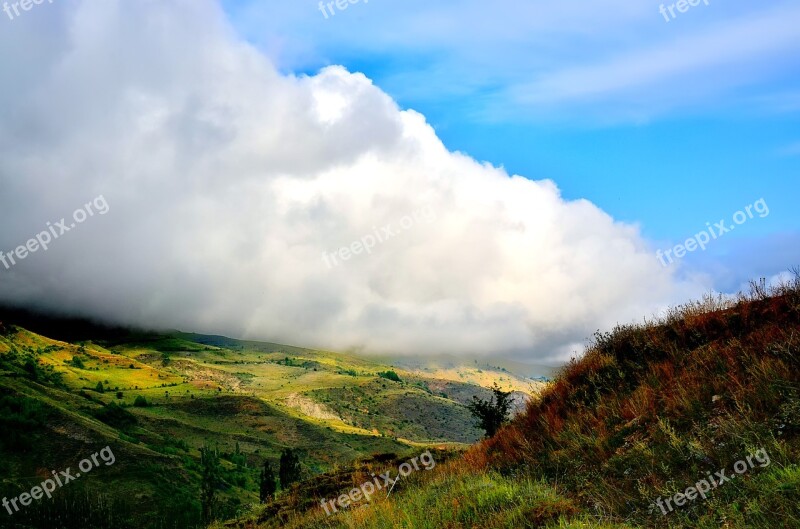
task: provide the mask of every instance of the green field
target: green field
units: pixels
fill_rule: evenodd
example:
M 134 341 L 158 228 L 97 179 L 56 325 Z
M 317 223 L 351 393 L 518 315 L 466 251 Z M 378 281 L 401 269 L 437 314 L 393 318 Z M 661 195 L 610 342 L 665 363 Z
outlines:
M 199 524 L 199 448 L 211 445 L 222 457 L 224 483 L 219 492 L 218 517 L 232 517 L 258 500 L 258 473 L 265 460 L 276 466 L 281 451 L 287 447 L 299 451 L 304 478 L 332 471 L 374 454 L 402 454 L 425 445 L 457 449 L 479 440 L 481 433 L 463 404 L 473 395 L 485 396 L 488 390 L 471 383 L 436 377 L 437 369 L 422 374 L 360 357 L 281 345 L 183 333 L 98 332 L 99 338 L 61 341 L 45 336 L 46 330 L 37 326 L 38 334 L 6 321 L 0 333 L 0 397 L 5 407 L 0 445 L 3 475 L 2 493 L 11 498 L 39 483 L 48 470 L 67 468 L 105 445 L 112 447 L 117 461 L 59 491 L 54 504 L 43 500 L 12 516 L 21 527 L 36 527 L 64 510 L 58 500 L 87 513 L 83 519 L 76 513 L 71 519 L 74 526 L 157 527 L 191 527 Z M 486 381 L 510 382 L 513 376 L 505 370 L 480 370 Z M 514 377 L 514 385 L 536 389 L 538 382 Z M 379 376 L 390 370 L 398 374 L 400 382 Z M 54 335 L 69 334 L 54 326 Z M 144 397 L 148 406 L 134 405 Z

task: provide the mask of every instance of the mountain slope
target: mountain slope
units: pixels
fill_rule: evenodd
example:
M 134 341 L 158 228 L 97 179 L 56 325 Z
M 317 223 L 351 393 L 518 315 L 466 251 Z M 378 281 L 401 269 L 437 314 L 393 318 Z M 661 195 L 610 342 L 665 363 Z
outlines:
M 73 342 L 52 339 L 9 323 L 16 315 L 5 311 L 0 329 L 0 404 L 4 413 L 0 444 L 0 468 L 5 476 L 0 492 L 11 499 L 39 483 L 49 470 L 64 468 L 107 445 L 119 456 L 113 466 L 75 483 L 57 497 L 66 504 L 37 502 L 18 513 L 0 512 L 0 520 L 34 527 L 67 516 L 71 527 L 194 527 L 199 523 L 199 449 L 206 445 L 215 447 L 223 459 L 223 478 L 219 492 L 218 516 L 233 516 L 243 505 L 257 501 L 258 472 L 265 459 L 276 467 L 281 450 L 289 447 L 299 452 L 304 476 L 308 478 L 373 454 L 402 453 L 422 445 L 465 446 L 481 436 L 463 403 L 432 392 L 428 386 L 446 385 L 459 395 L 487 395 L 487 390 L 471 384 L 422 378 L 392 366 L 353 356 L 281 345 L 183 333 L 156 333 L 97 327 L 81 322 L 18 317 L 38 330 L 77 340 Z M 70 506 L 80 504 L 83 511 L 99 518 L 80 518 Z M 392 369 L 399 374 L 400 381 L 387 380 L 379 375 Z M 147 406 L 135 406 L 137 399 L 146 399 Z M 141 512 L 141 517 L 127 517 L 130 511 Z
M 661 321 L 617 328 L 611 333 L 599 334 L 583 358 L 570 364 L 527 410 L 493 438 L 474 446 L 461 458 L 403 479 L 391 497 L 374 497 L 371 504 L 327 516 L 319 506 L 277 520 L 268 508 L 254 519 L 260 529 L 273 528 L 484 528 L 623 528 L 646 527 L 697 528 L 800 528 L 800 296 L 800 278 L 791 283 L 767 292 L 762 283 L 754 285 L 751 295 L 732 302 L 714 298 L 674 310 Z

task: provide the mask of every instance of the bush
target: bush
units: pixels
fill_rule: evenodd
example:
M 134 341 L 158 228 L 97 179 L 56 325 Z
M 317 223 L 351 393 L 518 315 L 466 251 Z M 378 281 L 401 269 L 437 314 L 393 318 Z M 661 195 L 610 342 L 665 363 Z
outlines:
M 26 451 L 30 449 L 32 435 L 46 424 L 50 413 L 36 400 L 25 396 L 7 395 L 0 398 L 0 446 L 16 451 Z
M 128 442 L 134 444 L 140 444 L 141 442 L 138 438 L 131 436 L 126 435 L 126 434 L 121 432 L 120 435 L 120 439 Z
M 39 377 L 39 369 L 38 364 L 31 359 L 29 359 L 24 363 L 24 368 L 30 379 L 34 381 L 38 381 Z
M 390 371 L 383 372 L 379 372 L 378 375 L 379 377 L 387 379 L 396 382 L 401 382 L 401 380 L 397 373 L 392 370 L 388 370 Z
M 134 402 L 134 406 L 137 407 L 148 407 L 149 405 L 145 397 L 141 396 L 137 396 Z
M 135 416 L 128 411 L 113 402 L 112 402 L 94 413 L 95 417 L 102 422 L 120 430 L 126 430 L 131 428 L 137 424 Z

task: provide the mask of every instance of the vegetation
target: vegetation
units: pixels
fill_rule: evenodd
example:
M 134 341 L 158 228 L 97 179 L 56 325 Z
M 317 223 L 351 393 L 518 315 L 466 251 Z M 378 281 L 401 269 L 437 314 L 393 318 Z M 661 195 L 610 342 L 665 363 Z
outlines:
M 800 279 L 769 292 L 760 284 L 753 285 L 751 296 L 734 302 L 716 297 L 673 310 L 663 321 L 618 327 L 611 333 L 599 333 L 584 358 L 572 362 L 527 413 L 469 455 L 472 460 L 502 471 L 524 468 L 530 476 L 558 484 L 586 506 L 600 506 L 605 513 L 640 525 L 667 524 L 680 527 L 718 526 L 719 520 L 728 520 L 728 527 L 772 527 L 778 521 L 798 520 L 797 460 L 800 455 L 795 419 L 787 419 L 786 409 L 796 409 L 800 386 Z M 655 499 L 676 494 L 709 473 L 729 467 L 760 448 L 772 457 L 772 466 L 717 490 L 710 501 L 695 502 L 666 516 L 652 511 Z
M 280 455 L 279 478 L 282 490 L 288 489 L 292 483 L 299 481 L 301 477 L 301 469 L 299 457 L 297 455 L 292 449 L 285 449 Z
M 570 363 L 544 392 L 506 426 L 456 459 L 436 466 L 434 471 L 411 473 L 389 498 L 376 494 L 366 509 L 344 509 L 328 517 L 318 503 L 286 498 L 277 500 L 247 526 L 260 528 L 389 529 L 477 527 L 486 528 L 576 528 L 618 529 L 642 527 L 756 529 L 800 527 L 800 279 L 768 292 L 761 283 L 753 286 L 751 295 L 732 301 L 712 297 L 671 311 L 663 320 L 619 327 L 609 333 L 598 333 L 583 358 Z M 769 455 L 770 465 L 758 467 L 665 515 L 655 505 L 656 499 L 674 496 L 709 475 L 727 469 L 760 449 Z M 322 490 L 322 484 L 341 476 L 333 473 L 302 484 L 293 498 L 329 498 L 336 490 Z M 347 473 L 352 487 L 365 477 L 365 471 L 357 468 Z
M 113 401 L 108 404 L 94 413 L 95 417 L 99 420 L 122 431 L 128 431 L 138 424 L 135 416 Z
M 267 461 L 265 461 L 260 476 L 260 491 L 259 498 L 262 503 L 267 503 L 273 499 L 277 489 L 276 477 L 273 472 L 271 464 Z
M 200 448 L 202 473 L 201 492 L 202 518 L 203 522 L 207 524 L 211 522 L 214 518 L 214 503 L 219 480 L 219 460 L 217 451 L 208 446 Z
M 272 461 L 274 474 L 279 474 L 278 462 L 284 449 L 291 445 L 297 471 L 286 482 L 323 474 L 375 453 L 404 453 L 412 445 L 472 443 L 481 437 L 464 405 L 468 395 L 483 391 L 476 386 L 452 380 L 457 377 L 445 371 L 432 371 L 428 379 L 359 357 L 278 345 L 197 335 L 144 333 L 96 327 L 73 320 L 64 323 L 38 316 L 26 317 L 0 310 L 5 330 L 0 336 L 0 471 L 4 476 L 0 492 L 11 499 L 40 482 L 29 477 L 37 476 L 42 468 L 61 469 L 77 464 L 76 456 L 111 445 L 118 460 L 112 467 L 103 466 L 71 488 L 77 494 L 69 502 L 35 503 L 25 509 L 28 527 L 61 526 L 63 518 L 86 521 L 76 526 L 98 529 L 109 527 L 196 529 L 202 527 L 204 462 L 201 448 L 212 445 L 218 458 L 216 487 L 206 517 L 229 520 L 261 502 L 261 464 Z M 274 493 L 265 506 L 294 497 L 296 483 Z M 392 370 L 407 383 L 393 383 L 374 374 Z M 449 400 L 431 392 L 433 388 L 448 390 Z M 25 321 L 25 326 L 7 324 L 11 321 Z M 164 366 L 165 351 L 171 360 Z
M 43 430 L 49 415 L 47 411 L 37 400 L 23 396 L 11 395 L 2 395 L 0 399 L 0 449 L 16 452 L 29 452 L 34 443 L 37 433 Z
M 471 413 L 478 419 L 479 425 L 485 432 L 487 437 L 493 437 L 503 424 L 507 423 L 509 419 L 512 403 L 510 399 L 511 392 L 503 392 L 496 383 L 491 390 L 493 395 L 489 400 L 485 400 L 473 395 L 473 402 L 467 405 Z
M 378 375 L 379 377 L 396 382 L 401 382 L 401 380 L 399 376 L 395 371 L 391 370 L 388 370 L 384 372 L 379 372 Z

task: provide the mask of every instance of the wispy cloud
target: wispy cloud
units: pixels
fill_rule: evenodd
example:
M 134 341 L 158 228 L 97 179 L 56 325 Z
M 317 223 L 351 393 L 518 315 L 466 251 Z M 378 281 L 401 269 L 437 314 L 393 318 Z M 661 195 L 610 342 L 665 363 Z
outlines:
M 596 106 L 631 109 L 654 114 L 679 107 L 715 104 L 724 96 L 735 95 L 738 87 L 762 83 L 765 79 L 785 71 L 787 64 L 800 63 L 800 33 L 796 30 L 800 22 L 800 6 L 782 6 L 760 14 L 743 16 L 735 20 L 722 23 L 643 49 L 638 49 L 582 66 L 565 68 L 541 75 L 539 80 L 510 88 L 508 92 L 519 104 L 534 108 L 561 109 L 565 106 L 586 108 Z
M 800 156 L 800 141 L 783 147 L 778 150 L 779 155 L 784 156 Z
M 506 2 L 491 5 L 475 0 L 466 0 L 455 6 L 412 0 L 401 4 L 372 3 L 325 20 L 312 6 L 303 2 L 266 7 L 261 2 L 228 2 L 238 24 L 282 66 L 289 68 L 311 68 L 355 57 L 368 62 L 394 64 L 378 72 L 380 85 L 405 99 L 452 102 L 453 96 L 470 98 L 470 112 L 482 120 L 532 119 L 544 116 L 561 120 L 647 120 L 675 110 L 703 113 L 739 104 L 753 86 L 773 92 L 781 91 L 787 72 L 800 64 L 800 9 L 795 2 L 781 1 L 769 5 L 740 0 L 716 3 L 666 24 L 658 9 L 659 4 L 610 0 L 588 3 L 575 0 L 548 3 Z

